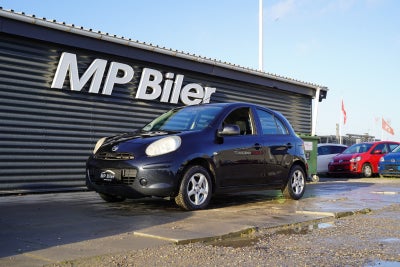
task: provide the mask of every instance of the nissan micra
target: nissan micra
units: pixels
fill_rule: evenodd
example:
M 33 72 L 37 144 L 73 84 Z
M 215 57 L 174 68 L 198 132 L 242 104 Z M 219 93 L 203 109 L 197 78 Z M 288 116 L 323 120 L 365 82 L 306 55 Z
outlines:
M 206 208 L 210 202 L 212 195 L 223 192 L 269 189 L 282 190 L 284 197 L 298 200 L 303 196 L 306 187 L 307 167 L 302 139 L 298 137 L 285 117 L 276 111 L 249 103 L 215 103 L 175 108 L 158 117 L 138 131 L 102 138 L 96 143 L 93 153 L 87 161 L 86 183 L 88 188 L 99 193 L 100 197 L 109 202 L 116 202 L 131 198 L 140 198 L 148 196 L 169 197 L 175 200 L 176 204 L 185 210 L 197 210 Z

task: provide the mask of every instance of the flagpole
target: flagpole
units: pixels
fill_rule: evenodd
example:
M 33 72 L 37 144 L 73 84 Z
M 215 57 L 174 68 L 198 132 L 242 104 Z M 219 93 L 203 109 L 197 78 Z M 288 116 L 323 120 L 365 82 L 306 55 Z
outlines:
M 342 144 L 342 119 L 344 116 L 343 112 L 342 111 L 343 99 L 342 97 L 342 101 L 340 103 L 340 110 L 339 115 L 340 113 L 339 124 L 339 144 Z
M 259 0 L 259 71 L 263 71 L 263 0 Z

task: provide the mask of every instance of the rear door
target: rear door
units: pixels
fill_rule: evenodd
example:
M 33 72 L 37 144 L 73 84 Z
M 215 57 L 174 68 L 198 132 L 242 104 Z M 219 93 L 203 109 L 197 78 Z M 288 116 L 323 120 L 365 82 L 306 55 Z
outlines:
M 262 180 L 262 184 L 281 184 L 283 179 L 287 178 L 290 167 L 293 161 L 293 156 L 295 153 L 295 149 L 296 141 L 294 136 L 290 135 L 285 123 L 279 120 L 272 112 L 257 108 L 256 112 L 259 122 L 260 131 L 259 134 L 261 138 L 261 144 L 265 153 L 266 175 Z

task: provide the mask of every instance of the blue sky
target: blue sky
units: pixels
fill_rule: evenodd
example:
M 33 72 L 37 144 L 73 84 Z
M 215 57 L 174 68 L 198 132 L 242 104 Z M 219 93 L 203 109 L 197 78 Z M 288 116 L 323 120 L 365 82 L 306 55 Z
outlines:
M 320 103 L 316 131 L 317 135 L 336 134 L 336 125 L 340 119 L 342 98 L 347 112 L 347 122 L 342 128 L 342 134 L 369 134 L 380 138 L 400 141 L 400 117 L 397 110 L 400 93 L 400 0 L 264 0 L 263 4 L 264 62 L 263 67 L 265 72 L 329 87 L 327 99 Z M 165 47 L 258 70 L 258 0 L 152 0 L 98 1 L 10 0 L 0 0 L 0 7 L 16 11 L 74 25 Z M 395 133 L 394 137 L 381 130 L 381 117 L 389 122 Z

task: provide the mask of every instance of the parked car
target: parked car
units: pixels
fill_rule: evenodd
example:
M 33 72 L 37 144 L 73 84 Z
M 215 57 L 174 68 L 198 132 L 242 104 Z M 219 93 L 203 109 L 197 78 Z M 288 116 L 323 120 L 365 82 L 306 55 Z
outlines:
M 328 165 L 332 158 L 338 154 L 342 153 L 347 147 L 347 146 L 342 144 L 324 143 L 319 143 L 317 149 L 318 149 L 317 154 L 317 173 L 320 174 L 324 174 L 328 173 Z
M 384 177 L 387 176 L 400 176 L 400 146 L 396 148 L 391 152 L 387 154 L 380 158 L 379 165 L 378 163 L 379 174 Z
M 169 197 L 174 198 L 176 203 L 185 210 L 194 210 L 206 208 L 213 194 L 222 192 L 267 189 L 281 189 L 285 198 L 300 199 L 303 195 L 306 187 L 307 167 L 304 150 L 304 143 L 295 133 L 290 124 L 283 115 L 267 108 L 247 103 L 216 103 L 182 107 L 173 109 L 160 116 L 138 131 L 100 139 L 95 146 L 93 153 L 87 161 L 87 188 L 97 191 L 103 199 L 110 202 L 122 201 L 128 198 L 139 198 L 147 196 Z
M 378 141 L 376 142 L 367 142 L 363 143 L 355 144 L 349 147 L 344 151 L 340 154 L 334 157 L 330 162 L 328 166 L 329 170 L 328 174 L 335 176 L 350 175 L 354 175 L 366 177 L 370 177 L 378 173 L 378 163 L 381 157 L 385 154 L 394 150 L 400 143 L 396 142 L 388 141 Z

